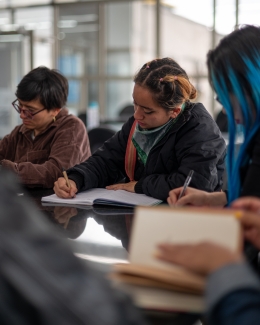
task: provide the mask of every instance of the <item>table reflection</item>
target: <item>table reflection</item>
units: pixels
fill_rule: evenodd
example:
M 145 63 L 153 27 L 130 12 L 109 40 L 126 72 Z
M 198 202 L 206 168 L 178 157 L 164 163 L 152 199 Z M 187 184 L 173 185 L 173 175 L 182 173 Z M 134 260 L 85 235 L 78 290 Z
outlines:
M 116 207 L 100 205 L 88 206 L 67 205 L 63 206 L 59 204 L 51 204 L 41 203 L 41 197 L 53 194 L 53 190 L 39 189 L 26 189 L 24 195 L 32 199 L 47 219 L 63 236 L 71 240 L 75 243 L 74 248 L 75 253 L 84 258 L 94 262 L 99 262 L 103 264 L 112 264 L 116 262 L 126 262 L 128 258 L 129 237 L 131 232 L 131 228 L 134 212 L 134 208 Z
M 74 205 L 69 206 L 42 204 L 41 197 L 53 194 L 53 190 L 39 189 L 35 188 L 33 189 L 24 189 L 24 193 L 19 193 L 20 198 L 28 197 L 33 200 L 46 218 L 59 232 L 62 236 L 67 238 L 72 242 L 74 251 L 77 256 L 88 261 L 88 263 L 94 263 L 96 268 L 103 272 L 107 272 L 111 270 L 112 264 L 120 262 L 127 262 L 128 258 L 129 241 L 134 217 L 134 209 L 130 208 L 99 205 L 79 207 Z M 151 324 L 169 325 L 169 323 L 179 325 L 192 325 L 198 319 L 198 315 L 194 314 L 172 313 L 162 313 L 150 311 L 146 311 L 145 315 Z

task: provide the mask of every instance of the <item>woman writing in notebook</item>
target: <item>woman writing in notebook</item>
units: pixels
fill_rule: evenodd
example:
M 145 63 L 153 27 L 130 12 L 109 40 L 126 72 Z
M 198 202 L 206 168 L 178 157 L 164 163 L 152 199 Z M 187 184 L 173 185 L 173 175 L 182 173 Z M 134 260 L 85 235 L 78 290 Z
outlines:
M 215 49 L 209 52 L 207 62 L 210 82 L 217 95 L 218 100 L 222 103 L 227 113 L 229 128 L 229 144 L 227 160 L 228 188 L 228 193 L 223 192 L 215 193 L 208 193 L 190 188 L 187 189 L 184 196 L 178 201 L 178 198 L 181 188 L 175 189 L 170 192 L 168 201 L 170 205 L 224 206 L 241 196 L 260 196 L 260 184 L 259 180 L 260 170 L 260 89 L 259 85 L 260 79 L 260 28 L 253 26 L 247 26 L 235 31 L 223 39 Z M 235 151 L 236 123 L 242 124 L 244 128 L 244 140 L 237 155 Z
M 64 178 L 59 178 L 54 187 L 55 193 L 60 197 L 65 198 L 74 197 L 77 192 L 97 187 L 115 190 L 121 189 L 131 192 L 142 193 L 166 201 L 170 189 L 183 185 L 190 170 L 194 170 L 194 175 L 190 186 L 211 192 L 220 190 L 222 183 L 222 177 L 225 154 L 225 143 L 216 124 L 201 103 L 191 103 L 190 100 L 196 98 L 196 91 L 184 70 L 173 60 L 169 58 L 164 58 L 151 61 L 145 64 L 136 75 L 134 79 L 133 99 L 134 105 L 134 115 L 123 126 L 121 130 L 93 154 L 87 161 L 75 166 L 67 171 L 71 188 L 68 187 Z

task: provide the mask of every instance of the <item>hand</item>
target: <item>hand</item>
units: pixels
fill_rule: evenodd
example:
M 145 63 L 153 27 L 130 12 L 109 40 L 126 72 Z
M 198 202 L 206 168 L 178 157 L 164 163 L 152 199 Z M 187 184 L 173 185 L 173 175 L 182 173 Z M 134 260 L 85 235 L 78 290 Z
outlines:
M 187 205 L 196 206 L 214 206 L 223 207 L 227 202 L 226 194 L 224 192 L 220 192 L 210 193 L 200 190 L 189 187 L 187 188 L 182 197 L 178 200 L 178 198 L 183 188 L 184 187 L 180 187 L 173 190 L 169 192 L 169 196 L 167 200 L 170 206 L 183 206 Z
M 17 163 L 15 163 L 9 160 L 4 159 L 4 160 L 1 161 L 1 166 L 2 164 L 3 168 L 6 168 L 17 174 L 18 172 L 18 168 L 16 167 L 18 167 Z
M 242 209 L 248 211 L 259 213 L 260 213 L 260 199 L 255 197 L 242 197 L 232 202 L 231 207 L 237 209 Z
M 130 181 L 132 182 L 125 183 L 115 184 L 108 186 L 106 186 L 106 189 L 111 190 L 123 190 L 135 193 L 135 192 L 134 188 L 136 183 L 138 182 L 136 181 Z
M 251 242 L 254 246 L 260 249 L 260 214 L 258 214 L 250 212 L 243 212 L 242 216 L 240 219 L 241 224 L 243 228 L 243 230 L 244 238 Z
M 70 180 L 69 179 L 70 185 L 70 189 L 67 185 L 65 178 L 61 177 L 54 183 L 54 187 L 53 189 L 55 193 L 58 197 L 65 198 L 71 198 L 75 197 L 78 190 L 74 181 Z
M 68 225 L 70 218 L 77 215 L 78 212 L 76 208 L 72 207 L 65 207 L 55 206 L 54 211 L 54 215 L 55 219 L 61 224 L 64 224 L 64 228 L 66 229 Z
M 245 239 L 249 240 L 253 245 L 260 249 L 260 200 L 259 198 L 251 197 L 244 197 L 234 201 L 231 205 L 232 208 L 245 210 L 242 215 L 240 219 Z
M 159 249 L 155 256 L 159 259 L 170 263 L 179 265 L 189 270 L 197 273 L 203 275 L 208 275 L 218 269 L 227 264 L 237 262 L 243 259 L 242 255 L 232 252 L 224 247 L 215 244 L 210 242 L 202 242 L 200 243 L 191 245 L 189 244 L 178 245 L 166 244 L 160 244 L 157 248 Z

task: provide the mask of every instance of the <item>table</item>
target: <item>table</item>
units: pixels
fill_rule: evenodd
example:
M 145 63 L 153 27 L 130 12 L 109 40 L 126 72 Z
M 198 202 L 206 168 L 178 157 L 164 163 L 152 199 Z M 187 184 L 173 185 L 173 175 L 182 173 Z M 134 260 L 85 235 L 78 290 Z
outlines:
M 131 208 L 127 208 L 98 205 L 82 207 L 72 206 L 56 206 L 44 205 L 40 202 L 42 196 L 53 194 L 53 190 L 35 189 L 26 189 L 20 196 L 28 197 L 34 201 L 43 214 L 60 233 L 63 236 L 76 243 L 74 251 L 76 255 L 90 263 L 94 264 L 96 268 L 105 273 L 109 271 L 114 263 L 123 262 L 127 262 L 129 239 L 131 235 L 131 227 L 134 216 L 134 210 Z M 193 325 L 198 319 L 200 315 L 188 313 L 167 313 L 151 311 L 145 311 L 144 314 L 151 324 L 160 325 L 172 324 L 173 325 Z

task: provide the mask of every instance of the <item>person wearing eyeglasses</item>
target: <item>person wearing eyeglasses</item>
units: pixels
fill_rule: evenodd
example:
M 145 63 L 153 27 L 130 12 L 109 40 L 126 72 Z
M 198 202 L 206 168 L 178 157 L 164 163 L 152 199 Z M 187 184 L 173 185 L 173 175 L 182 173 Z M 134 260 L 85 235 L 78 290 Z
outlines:
M 31 187 L 37 187 L 52 188 L 55 180 L 62 175 L 62 170 L 70 167 L 87 159 L 91 154 L 87 132 L 84 124 L 76 116 L 70 115 L 65 107 L 68 94 L 68 82 L 66 78 L 56 70 L 41 66 L 29 72 L 20 82 L 17 87 L 16 98 L 12 103 L 14 108 L 20 116 L 22 124 L 15 127 L 13 131 L 4 137 L 0 142 L 0 163 L 3 167 L 11 170 L 18 175 L 24 185 Z

